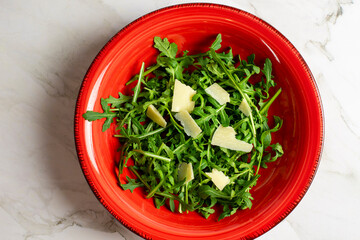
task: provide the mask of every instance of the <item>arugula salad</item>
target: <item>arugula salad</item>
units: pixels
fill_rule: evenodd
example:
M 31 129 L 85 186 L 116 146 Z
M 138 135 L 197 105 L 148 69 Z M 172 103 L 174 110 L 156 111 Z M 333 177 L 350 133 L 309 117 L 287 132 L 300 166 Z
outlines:
M 191 55 L 186 51 L 179 53 L 176 43 L 170 43 L 167 38 L 154 37 L 154 46 L 159 52 L 156 65 L 147 67 L 142 63 L 140 72 L 126 83 L 134 85 L 132 96 L 122 95 L 101 99 L 102 112 L 88 111 L 82 115 L 86 120 L 91 121 L 106 118 L 101 131 L 106 131 L 115 120 L 117 125 L 117 132 L 114 136 L 121 142 L 118 175 L 120 188 L 133 192 L 135 188 L 144 188 L 147 194 L 145 198 L 152 198 L 157 208 L 164 206 L 173 212 L 183 213 L 194 210 L 207 218 L 214 213 L 216 204 L 221 207 L 218 220 L 233 215 L 238 210 L 251 208 L 253 199 L 250 190 L 258 182 L 260 168 L 267 168 L 267 163 L 273 162 L 283 155 L 282 145 L 272 142 L 271 134 L 279 130 L 282 125 L 282 119 L 274 115 L 272 127 L 268 126 L 268 109 L 281 92 L 281 87 L 271 95 L 269 90 L 276 86 L 272 72 L 272 62 L 267 58 L 262 67 L 255 65 L 254 53 L 245 59 L 233 55 L 231 48 L 223 52 L 217 52 L 221 47 L 221 35 L 219 33 L 207 52 Z M 133 178 L 126 176 L 126 181 L 119 181 L 125 167 L 133 173 Z M 127 162 L 131 157 L 133 164 Z

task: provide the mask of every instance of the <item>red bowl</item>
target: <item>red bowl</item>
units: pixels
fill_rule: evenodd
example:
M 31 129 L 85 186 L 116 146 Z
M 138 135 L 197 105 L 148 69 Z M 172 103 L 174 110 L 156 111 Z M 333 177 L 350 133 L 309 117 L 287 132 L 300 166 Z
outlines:
M 246 239 L 255 238 L 272 228 L 288 215 L 300 201 L 311 184 L 318 166 L 322 148 L 324 124 L 320 96 L 314 79 L 305 61 L 290 42 L 274 28 L 262 20 L 246 12 L 230 7 L 213 4 L 186 4 L 166 8 L 147 14 L 128 25 L 114 36 L 99 53 L 90 67 L 83 81 L 77 101 L 75 117 L 75 135 L 77 152 L 83 172 L 93 192 L 110 213 L 128 228 L 143 237 L 154 239 Z M 126 91 L 124 85 L 133 75 L 137 74 L 143 61 L 148 66 L 155 63 L 156 51 L 153 47 L 153 36 L 166 37 L 178 45 L 179 51 L 188 50 L 192 53 L 206 51 L 218 33 L 222 33 L 222 46 L 231 46 L 234 53 L 240 54 L 244 58 L 252 53 L 256 54 L 255 63 L 261 66 L 266 58 L 270 58 L 273 64 L 273 74 L 279 86 L 283 91 L 271 108 L 270 113 L 285 119 L 282 129 L 274 135 L 273 140 L 282 143 L 285 154 L 280 159 L 260 171 L 261 176 L 256 186 L 251 190 L 254 198 L 252 209 L 239 211 L 234 215 L 217 222 L 215 216 L 206 219 L 196 213 L 180 214 L 170 212 L 166 207 L 155 209 L 152 199 L 145 199 L 142 189 L 136 189 L 133 194 L 118 187 L 115 171 L 117 166 L 119 141 L 113 137 L 114 127 L 104 133 L 101 130 L 103 121 L 88 122 L 81 117 L 87 110 L 101 111 L 100 98 L 105 98 L 110 95 L 117 96 L 118 91 Z

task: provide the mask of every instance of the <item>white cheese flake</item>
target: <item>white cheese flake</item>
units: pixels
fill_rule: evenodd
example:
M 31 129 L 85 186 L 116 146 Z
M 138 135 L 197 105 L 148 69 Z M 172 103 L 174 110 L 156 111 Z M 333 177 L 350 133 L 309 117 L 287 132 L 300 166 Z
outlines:
M 229 177 L 224 174 L 223 172 L 219 171 L 216 169 L 212 169 L 212 172 L 206 172 L 205 174 L 210 177 L 212 181 L 219 190 L 222 191 L 224 187 L 230 183 L 230 181 Z
M 213 98 L 221 105 L 225 104 L 228 102 L 230 102 L 230 94 L 224 89 L 219 85 L 216 83 L 212 84 L 212 85 L 205 89 L 205 92 Z
M 194 175 L 192 165 L 192 163 L 185 163 L 183 162 L 179 164 L 178 171 L 178 180 L 181 181 L 185 179 L 185 184 L 189 182 L 194 179 Z
M 189 136 L 193 137 L 194 138 L 198 136 L 202 131 L 195 121 L 187 111 L 181 111 L 177 113 L 174 116 L 181 124 L 184 128 L 184 132 Z
M 149 118 L 162 127 L 164 127 L 165 128 L 167 124 L 166 120 L 165 120 L 157 109 L 151 104 L 152 105 L 149 105 L 147 109 L 146 114 Z
M 197 92 L 190 87 L 182 83 L 178 80 L 175 80 L 173 97 L 172 102 L 172 107 L 171 111 L 173 112 L 177 112 L 184 111 L 190 112 L 194 109 L 195 103 L 196 102 L 192 101 L 192 98 L 196 93 Z
M 246 152 L 246 153 L 251 151 L 253 146 L 250 144 L 244 141 L 239 140 L 235 138 L 236 133 L 234 129 L 231 127 L 224 127 L 220 125 L 215 131 L 213 137 L 211 141 L 211 144 L 232 150 Z
M 245 114 L 247 116 L 249 116 L 251 112 L 251 109 L 248 103 L 244 97 L 239 107 L 239 110 Z

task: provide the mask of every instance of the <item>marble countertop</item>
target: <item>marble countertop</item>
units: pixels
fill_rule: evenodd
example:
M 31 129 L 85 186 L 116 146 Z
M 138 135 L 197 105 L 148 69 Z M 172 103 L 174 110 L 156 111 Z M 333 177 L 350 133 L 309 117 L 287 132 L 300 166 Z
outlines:
M 0 1 L 0 110 L 0 160 L 0 239 L 48 240 L 63 239 L 142 239 L 116 221 L 95 198 L 84 178 L 77 159 L 73 137 L 73 119 L 75 102 L 82 79 L 93 58 L 106 42 L 124 26 L 142 15 L 165 6 L 194 1 L 146 0 L 125 1 L 113 0 L 27 0 Z M 347 0 L 300 0 L 296 1 L 276 0 L 272 1 L 262 0 L 224 1 L 208 1 L 226 4 L 249 12 L 267 21 L 285 35 L 301 53 L 310 67 L 320 89 L 325 115 L 325 144 L 319 169 L 311 187 L 301 202 L 290 215 L 274 228 L 258 238 L 267 240 L 348 239 L 360 239 L 359 223 L 360 175 L 360 114 L 358 101 L 355 97 L 360 89 L 359 68 L 360 45 L 358 41 L 360 36 L 360 2 Z

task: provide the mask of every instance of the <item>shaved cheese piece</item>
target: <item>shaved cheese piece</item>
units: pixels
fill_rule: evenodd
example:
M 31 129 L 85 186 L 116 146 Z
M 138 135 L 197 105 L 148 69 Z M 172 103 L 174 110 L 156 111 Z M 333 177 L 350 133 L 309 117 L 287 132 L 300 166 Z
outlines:
M 220 105 L 222 105 L 228 102 L 230 102 L 230 94 L 219 85 L 216 83 L 212 84 L 212 85 L 205 89 L 205 92 L 215 99 Z
M 223 172 L 219 171 L 216 169 L 212 169 L 212 172 L 206 172 L 205 174 L 210 177 L 212 181 L 220 191 L 222 191 L 224 187 L 230 183 L 230 181 L 229 177 L 224 174 Z
M 193 137 L 194 138 L 198 136 L 202 131 L 195 121 L 187 111 L 180 111 L 180 112 L 175 114 L 174 116 L 181 124 L 184 128 L 185 133 L 189 136 Z
M 181 181 L 185 179 L 185 184 L 189 182 L 194 179 L 194 175 L 192 165 L 192 163 L 180 163 L 178 170 L 178 180 Z
M 173 112 L 177 112 L 184 111 L 190 112 L 194 109 L 195 103 L 196 102 L 192 101 L 192 97 L 196 94 L 196 91 L 191 88 L 191 87 L 184 84 L 177 80 L 175 80 L 173 97 L 172 102 L 172 107 L 171 111 Z
M 251 112 L 251 109 L 249 105 L 245 99 L 244 97 L 239 107 L 239 110 L 242 112 L 247 116 L 249 116 Z
M 151 104 L 152 105 L 149 105 L 147 109 L 146 114 L 149 118 L 162 127 L 164 127 L 165 128 L 167 124 L 166 120 L 165 120 L 157 109 Z
M 224 127 L 220 125 L 215 131 L 212 139 L 211 144 L 214 145 L 226 148 L 231 150 L 240 151 L 246 152 L 246 153 L 251 151 L 253 146 L 250 144 L 240 140 L 236 139 L 235 134 L 236 136 L 236 134 L 235 130 L 231 127 Z

